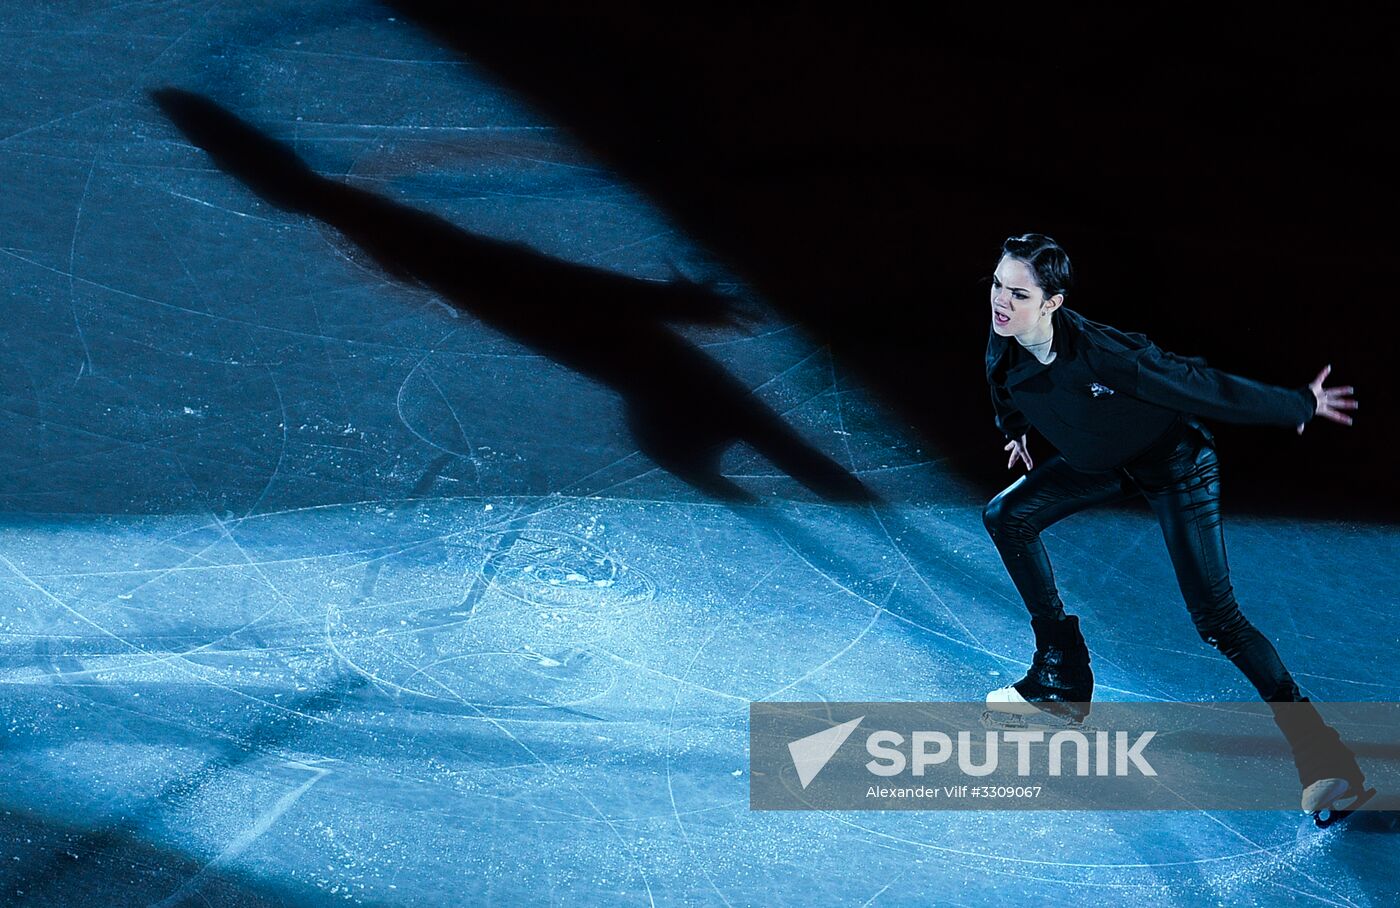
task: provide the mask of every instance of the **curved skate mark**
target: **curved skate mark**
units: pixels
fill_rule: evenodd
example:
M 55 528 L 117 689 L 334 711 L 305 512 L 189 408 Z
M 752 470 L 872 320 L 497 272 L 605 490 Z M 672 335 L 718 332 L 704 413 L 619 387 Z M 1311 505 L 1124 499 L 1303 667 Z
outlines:
M 883 603 L 878 605 L 867 599 L 874 607 L 869 620 L 856 635 L 839 650 L 822 662 L 783 686 L 752 699 L 759 700 L 769 700 L 801 683 L 837 661 L 862 640 L 874 625 L 882 613 L 889 614 Z M 898 587 L 897 578 L 886 595 L 886 602 Z
M 438 353 L 438 344 L 444 343 L 459 330 L 454 328 L 435 342 L 434 346 L 425 351 L 421 351 L 422 355 L 399 383 L 399 390 L 393 398 L 393 409 L 399 418 L 399 422 L 407 431 L 424 444 L 455 457 L 467 457 L 476 471 L 477 487 L 480 487 L 480 468 L 476 462 L 476 450 L 466 435 L 466 431 L 458 417 L 454 408 L 441 388 L 425 370 L 423 376 L 436 389 L 444 405 L 452 415 L 459 433 L 466 444 L 466 452 L 458 451 L 439 444 L 416 429 L 403 409 L 409 383 L 429 358 Z
M 459 437 L 466 450 L 463 455 L 469 459 L 476 473 L 477 488 L 480 488 L 480 472 L 477 463 L 477 453 L 457 412 L 448 398 L 446 393 L 430 372 L 424 369 L 424 376 L 434 389 L 451 416 Z
M 401 686 L 390 680 L 379 675 L 362 665 L 341 649 L 337 643 L 332 624 L 334 619 L 341 613 L 333 604 L 326 609 L 323 626 L 323 634 L 327 649 L 331 652 L 347 667 L 373 684 L 382 691 L 413 696 L 420 696 L 418 692 Z M 398 658 L 391 653 L 391 657 Z
M 400 422 L 406 430 L 425 444 L 447 454 L 457 457 L 464 456 L 461 452 L 445 447 L 418 431 L 410 421 L 404 410 L 404 400 L 409 383 L 427 360 L 438 352 L 437 346 L 453 336 L 459 329 L 453 328 L 420 356 L 401 382 L 396 395 L 395 403 L 396 413 Z

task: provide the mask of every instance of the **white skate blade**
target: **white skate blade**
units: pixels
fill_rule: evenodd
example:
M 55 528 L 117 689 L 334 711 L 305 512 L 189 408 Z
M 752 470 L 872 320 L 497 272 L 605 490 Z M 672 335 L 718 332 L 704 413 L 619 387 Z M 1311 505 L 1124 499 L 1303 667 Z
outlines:
M 1025 715 L 984 709 L 981 718 L 983 726 L 990 730 L 1019 730 L 1026 729 L 1059 730 L 1064 729 L 1086 731 L 1092 729 L 1085 721 L 1071 716 L 1059 716 L 1038 710 L 1034 715 Z

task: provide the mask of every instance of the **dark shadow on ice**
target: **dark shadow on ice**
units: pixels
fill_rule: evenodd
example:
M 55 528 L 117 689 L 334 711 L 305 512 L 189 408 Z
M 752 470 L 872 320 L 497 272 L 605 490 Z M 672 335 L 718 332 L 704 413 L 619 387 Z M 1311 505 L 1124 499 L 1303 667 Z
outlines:
M 0 805 L 0 841 L 7 855 L 22 856 L 37 848 L 54 850 L 54 859 L 44 864 L 42 873 L 28 872 L 21 878 L 7 875 L 3 883 L 3 904 L 44 906 L 87 905 L 200 905 L 209 908 L 284 908 L 289 905 L 312 907 L 346 904 L 343 895 L 335 895 L 289 880 L 260 880 L 237 868 L 214 866 L 196 856 L 167 848 L 150 841 L 137 828 L 125 828 L 95 841 L 89 827 L 80 820 L 60 816 L 61 805 L 51 804 L 42 811 L 18 804 Z M 177 899 L 166 902 L 192 880 L 198 880 L 198 887 Z M 23 858 L 12 866 L 22 867 Z
M 672 328 L 673 323 L 735 325 L 739 318 L 730 298 L 692 281 L 650 282 L 548 257 L 526 246 L 472 234 L 435 215 L 320 176 L 305 165 L 294 152 L 206 98 L 183 90 L 161 89 L 151 94 L 164 113 L 220 166 L 269 203 L 317 218 L 341 231 L 397 279 L 426 287 L 454 306 L 558 362 L 606 385 L 623 396 L 627 423 L 640 450 L 667 471 L 705 493 L 729 500 L 752 500 L 753 496 L 719 473 L 719 460 L 728 446 L 743 441 L 815 493 L 829 500 L 869 501 L 873 495 L 855 476 L 812 446 L 717 363 Z
M 185 855 L 166 855 L 159 863 L 140 856 L 157 849 L 142 839 L 142 830 L 157 817 L 192 802 L 231 771 L 243 765 L 276 758 L 283 746 L 311 734 L 323 715 L 341 707 L 362 691 L 374 695 L 368 678 L 345 667 L 327 686 L 255 714 L 257 724 L 241 733 L 204 739 L 215 747 L 215 755 L 196 768 L 177 775 L 155 793 L 125 805 L 111 818 L 102 818 L 56 833 L 53 820 L 25 818 L 23 810 L 6 811 L 4 834 L 13 835 L 14 822 L 41 823 L 40 835 L 31 835 L 39 853 L 26 861 L 19 876 L 5 882 L 10 891 L 26 891 L 26 903 L 47 904 L 38 894 L 46 892 L 64 893 L 64 904 L 142 904 L 172 906 L 186 904 L 269 905 L 326 903 L 308 894 L 260 893 L 230 879 L 228 868 Z M 44 638 L 35 651 L 42 664 L 46 662 L 56 685 L 81 694 L 100 714 L 105 707 L 120 715 L 129 711 L 130 692 L 113 685 L 66 685 L 60 663 L 68 659 Z M 329 772 L 312 765 L 301 766 L 307 787 Z M 75 895 L 91 888 L 93 897 L 85 901 Z M 113 891 L 109 886 L 135 886 L 131 891 Z

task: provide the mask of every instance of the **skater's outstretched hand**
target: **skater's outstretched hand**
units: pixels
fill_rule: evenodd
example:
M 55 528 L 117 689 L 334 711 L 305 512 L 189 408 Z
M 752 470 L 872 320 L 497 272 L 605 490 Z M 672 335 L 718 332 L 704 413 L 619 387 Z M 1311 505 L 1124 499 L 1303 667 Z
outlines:
M 1022 460 L 1027 470 L 1033 469 L 1033 463 L 1028 451 L 1026 435 L 1022 435 L 1019 440 L 1011 440 L 1003 449 L 1011 452 L 1007 465 L 1007 469 L 1011 469 L 1018 458 Z
M 1353 419 L 1343 411 L 1357 409 L 1359 403 L 1351 396 L 1355 390 L 1352 386 L 1327 388 L 1323 388 L 1323 382 L 1330 373 L 1331 366 L 1327 365 L 1309 385 L 1316 398 L 1316 416 L 1321 416 L 1344 425 L 1352 425 Z M 1298 435 L 1303 433 L 1306 424 L 1298 424 L 1297 429 Z

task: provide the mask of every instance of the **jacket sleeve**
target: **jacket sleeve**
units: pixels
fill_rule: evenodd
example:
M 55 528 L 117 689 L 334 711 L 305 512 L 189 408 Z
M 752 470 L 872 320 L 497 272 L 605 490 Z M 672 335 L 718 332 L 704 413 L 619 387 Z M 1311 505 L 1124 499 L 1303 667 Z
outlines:
M 1012 402 L 1009 393 L 1004 386 L 995 383 L 991 384 L 991 394 L 997 427 L 1009 441 L 1018 439 L 1029 431 L 1029 422 Z
M 1160 349 L 1148 341 L 1137 349 L 1105 350 L 1100 358 L 1107 383 L 1145 401 L 1175 410 L 1225 422 L 1291 427 L 1309 421 L 1315 413 L 1316 399 L 1309 387 L 1288 388 L 1266 384 L 1211 368 L 1201 358 L 1187 358 Z

